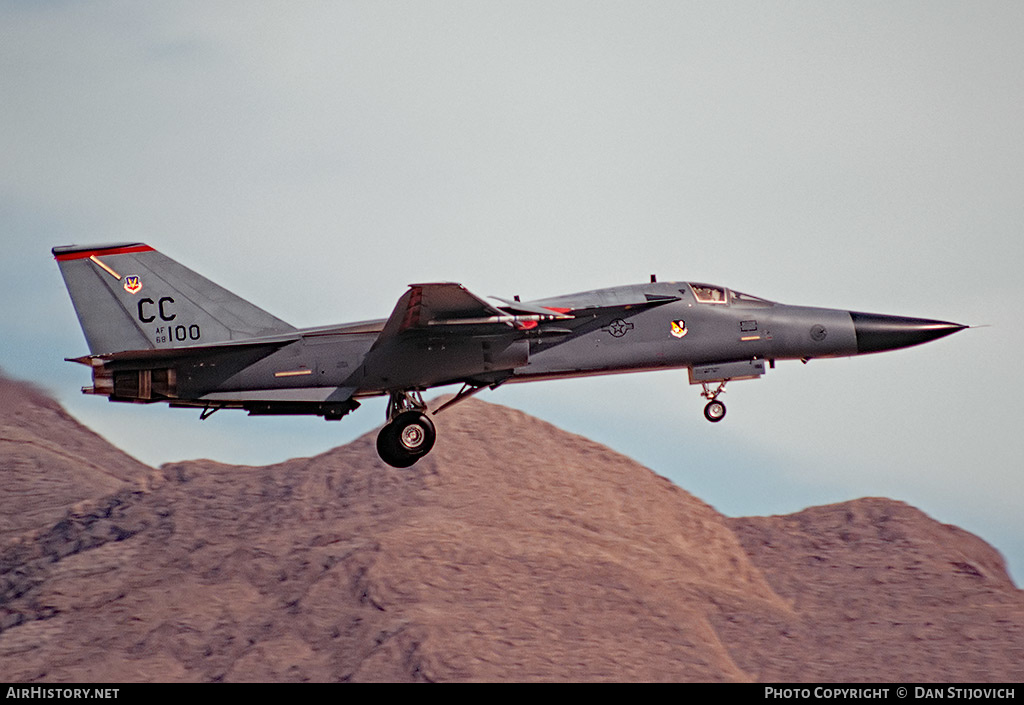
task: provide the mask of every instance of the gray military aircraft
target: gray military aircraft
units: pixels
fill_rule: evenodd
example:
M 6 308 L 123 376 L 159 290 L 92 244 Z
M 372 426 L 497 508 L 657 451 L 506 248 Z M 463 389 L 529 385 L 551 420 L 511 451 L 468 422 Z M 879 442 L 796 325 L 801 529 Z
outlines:
M 702 386 L 707 420 L 718 423 L 726 415 L 725 405 L 718 399 L 729 381 L 759 378 L 779 360 L 850 356 L 914 346 L 960 331 L 967 326 L 941 321 L 779 304 L 717 285 L 659 281 L 584 292 L 529 302 L 497 298 L 490 304 L 455 283 L 411 284 L 388 318 L 299 330 L 140 242 L 84 246 L 68 245 L 53 248 L 91 353 L 71 360 L 91 367 L 93 384 L 82 392 L 106 396 L 112 401 L 166 404 L 201 409 L 200 420 L 221 409 L 244 409 L 251 415 L 315 415 L 336 421 L 358 407 L 360 398 L 388 395 L 387 422 L 376 439 L 380 458 L 394 467 L 409 467 L 432 449 L 436 434 L 421 393 L 433 387 L 462 384 L 460 391 L 434 414 L 484 389 L 515 382 L 674 368 L 688 370 L 689 383 Z

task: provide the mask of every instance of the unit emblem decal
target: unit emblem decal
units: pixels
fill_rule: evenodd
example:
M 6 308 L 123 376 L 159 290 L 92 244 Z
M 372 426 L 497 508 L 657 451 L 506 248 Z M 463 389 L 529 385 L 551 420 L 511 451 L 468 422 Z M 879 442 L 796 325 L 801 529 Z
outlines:
M 127 275 L 124 279 L 124 288 L 128 293 L 135 294 L 139 292 L 142 288 L 140 276 L 136 275 Z
M 671 334 L 677 338 L 683 338 L 688 332 L 686 325 L 684 320 L 676 320 L 671 322 Z

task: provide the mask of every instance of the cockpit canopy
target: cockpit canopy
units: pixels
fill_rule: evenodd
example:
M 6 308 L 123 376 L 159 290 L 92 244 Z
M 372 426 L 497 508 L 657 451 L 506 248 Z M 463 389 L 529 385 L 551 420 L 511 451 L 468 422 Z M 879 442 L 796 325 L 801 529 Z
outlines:
M 773 302 L 754 296 L 715 285 L 696 283 L 691 283 L 690 286 L 698 303 L 727 305 L 728 304 L 749 307 L 768 307 L 774 305 Z

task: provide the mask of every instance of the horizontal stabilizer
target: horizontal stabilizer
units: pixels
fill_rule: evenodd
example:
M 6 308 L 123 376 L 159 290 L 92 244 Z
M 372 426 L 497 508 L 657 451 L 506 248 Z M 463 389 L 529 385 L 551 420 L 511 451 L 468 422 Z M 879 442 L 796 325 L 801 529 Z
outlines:
M 264 348 L 268 354 L 300 339 L 301 335 L 297 333 L 289 336 L 277 336 L 240 341 L 229 341 L 207 345 L 197 345 L 174 348 L 154 348 L 85 355 L 75 358 L 65 358 L 66 361 L 92 366 L 100 363 L 149 362 L 164 362 L 202 356 L 213 353 L 225 353 Z

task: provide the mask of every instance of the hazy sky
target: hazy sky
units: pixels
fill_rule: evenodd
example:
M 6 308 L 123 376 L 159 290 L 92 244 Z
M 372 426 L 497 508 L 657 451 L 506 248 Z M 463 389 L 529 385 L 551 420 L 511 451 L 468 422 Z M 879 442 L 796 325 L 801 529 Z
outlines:
M 782 513 L 868 495 L 892 496 L 979 534 L 1004 552 L 1019 581 L 1024 574 L 1024 379 L 1020 317 L 1024 299 L 1024 4 L 1017 2 L 445 2 L 0 2 L 0 231 L 8 253 L 0 290 L 0 364 L 9 374 L 41 383 L 86 424 L 149 464 L 201 456 L 252 465 L 323 452 L 381 424 L 384 404 L 372 401 L 341 423 L 220 413 L 201 423 L 193 411 L 119 405 L 79 394 L 89 371 L 62 359 L 87 352 L 50 246 L 141 239 L 298 327 L 386 316 L 411 281 L 460 281 L 479 295 L 538 297 L 659 278 L 711 281 L 782 302 L 989 324 L 919 348 L 862 358 L 781 364 L 759 381 L 734 383 L 725 396 L 730 416 L 714 427 L 702 418 L 703 401 L 681 371 L 503 387 L 480 398 L 516 407 L 628 454 L 730 515 Z

